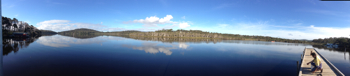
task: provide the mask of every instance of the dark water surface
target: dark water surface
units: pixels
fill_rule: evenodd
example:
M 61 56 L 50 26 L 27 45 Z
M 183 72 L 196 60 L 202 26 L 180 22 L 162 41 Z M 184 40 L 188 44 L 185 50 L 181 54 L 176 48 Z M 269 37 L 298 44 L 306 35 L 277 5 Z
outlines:
M 128 38 L 111 36 L 101 36 L 92 38 L 82 39 L 58 35 L 53 36 L 45 36 L 35 39 L 7 39 L 8 44 L 4 44 L 3 61 L 2 69 L 3 69 L 4 76 L 84 76 L 113 76 L 117 75 L 130 76 L 130 75 L 137 76 L 293 76 L 297 75 L 297 66 L 296 61 L 300 61 L 300 57 L 305 47 L 312 48 L 311 45 L 296 44 L 275 42 L 276 43 L 257 41 L 247 41 L 229 40 L 218 42 L 195 42 L 171 42 L 137 40 Z M 349 52 L 333 51 L 322 49 L 317 50 L 334 64 L 339 69 L 345 74 L 349 76 L 350 62 Z

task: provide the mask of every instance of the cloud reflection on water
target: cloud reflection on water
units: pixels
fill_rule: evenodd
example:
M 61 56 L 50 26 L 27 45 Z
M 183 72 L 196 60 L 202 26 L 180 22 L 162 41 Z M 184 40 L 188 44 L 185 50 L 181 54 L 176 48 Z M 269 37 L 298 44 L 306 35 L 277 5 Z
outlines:
M 156 53 L 160 53 L 160 52 L 165 54 L 167 55 L 171 55 L 172 53 L 173 52 L 169 50 L 173 49 L 180 49 L 178 48 L 185 49 L 186 49 L 190 46 L 186 44 L 187 43 L 181 42 L 176 45 L 177 44 L 163 44 L 166 45 L 171 45 L 171 47 L 162 46 L 158 46 L 159 43 L 144 42 L 144 44 L 143 42 L 141 47 L 140 47 L 133 45 L 124 45 L 122 46 L 126 47 L 139 50 L 143 50 L 147 53 L 156 54 Z
M 56 47 L 68 47 L 73 44 L 99 44 L 106 41 L 111 40 L 122 40 L 125 38 L 117 37 L 99 37 L 84 39 L 80 39 L 71 37 L 67 37 L 59 35 L 54 35 L 56 36 L 44 36 L 39 38 L 37 42 L 40 44 L 47 46 Z
M 179 48 L 186 49 L 188 48 L 186 47 L 190 46 L 184 43 L 185 42 L 180 42 L 179 44 Z
M 112 36 L 107 37 L 103 36 L 91 38 L 86 39 L 82 39 L 70 37 L 63 36 L 59 35 L 54 35 L 56 36 L 46 36 L 40 37 L 37 41 L 38 43 L 46 46 L 57 47 L 69 47 L 73 44 L 98 44 L 102 46 L 102 42 L 105 42 L 111 40 L 123 40 L 127 38 L 119 37 L 110 37 Z M 143 50 L 147 53 L 155 54 L 158 53 L 163 53 L 167 55 L 171 55 L 173 52 L 169 50 L 176 49 L 188 49 L 189 47 L 189 45 L 184 42 L 180 42 L 176 44 L 166 43 L 159 43 L 147 42 L 147 41 L 143 43 L 141 47 L 132 45 L 124 45 L 122 46 L 126 47 L 139 50 Z M 158 45 L 159 44 L 161 45 Z

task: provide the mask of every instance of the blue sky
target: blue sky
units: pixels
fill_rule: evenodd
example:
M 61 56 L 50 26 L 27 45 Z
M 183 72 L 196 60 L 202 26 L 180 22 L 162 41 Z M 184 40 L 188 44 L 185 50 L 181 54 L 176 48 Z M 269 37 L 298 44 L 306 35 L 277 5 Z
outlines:
M 277 37 L 292 39 L 312 39 L 334 37 L 348 37 L 350 34 L 350 2 L 346 1 L 329 1 L 307 0 L 2 0 L 2 15 L 6 17 L 15 18 L 21 21 L 24 21 L 41 29 L 47 30 L 62 31 L 80 28 L 89 28 L 101 31 L 118 31 L 129 30 L 152 31 L 162 29 L 173 29 L 200 30 L 212 32 L 236 34 L 249 35 L 257 35 Z

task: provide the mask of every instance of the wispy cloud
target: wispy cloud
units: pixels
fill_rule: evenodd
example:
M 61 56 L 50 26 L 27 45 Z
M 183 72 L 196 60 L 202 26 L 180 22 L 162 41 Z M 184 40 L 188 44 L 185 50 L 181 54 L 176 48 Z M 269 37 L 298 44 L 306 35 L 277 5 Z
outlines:
M 167 15 L 167 16 L 163 18 L 159 18 L 155 16 L 147 17 L 145 18 L 147 19 L 140 19 L 131 21 L 123 22 L 126 23 L 140 23 L 144 24 L 142 28 L 132 28 L 132 29 L 116 27 L 110 27 L 103 25 L 103 22 L 95 24 L 91 23 L 74 23 L 69 20 L 49 20 L 40 22 L 36 24 L 38 27 L 38 29 L 49 30 L 58 31 L 56 32 L 62 31 L 71 30 L 79 28 L 88 28 L 100 31 L 119 31 L 130 30 L 149 31 L 153 31 L 163 29 L 182 28 L 186 28 L 190 27 L 192 23 L 188 21 L 186 22 L 184 21 L 180 22 L 170 21 L 174 18 L 170 15 Z M 165 25 L 163 26 L 157 26 L 160 24 Z
M 31 23 L 29 20 L 27 20 L 23 22 Z
M 213 8 L 216 9 L 220 9 L 232 6 L 234 4 L 230 4 L 224 3 L 225 4 L 221 4 Z
M 186 21 L 178 22 L 172 21 L 173 17 L 172 15 L 166 15 L 165 17 L 161 18 L 160 18 L 156 16 L 146 17 L 145 19 L 141 19 L 130 21 L 123 22 L 127 24 L 129 23 L 142 23 L 143 28 L 140 29 L 149 29 L 156 30 L 165 28 L 169 28 L 168 29 L 177 27 L 180 28 L 186 28 L 191 26 L 189 22 L 190 21 Z M 157 25 L 159 25 L 161 24 L 166 25 L 161 27 Z M 184 15 L 183 19 L 185 17 Z
M 347 12 L 343 12 L 337 11 L 327 10 L 313 9 L 302 9 L 304 10 L 299 10 L 302 11 L 309 12 L 321 14 L 328 15 L 336 16 L 341 17 L 350 17 L 350 14 Z
M 4 7 L 11 8 L 17 6 L 13 4 L 6 4 L 8 5 L 4 5 Z
M 19 5 L 17 4 L 21 4 L 19 3 L 24 1 L 22 0 L 2 0 L 2 7 L 9 8 L 17 7 Z
M 192 27 L 188 29 L 192 29 L 199 30 L 214 32 L 225 33 L 237 34 L 246 35 L 256 35 L 267 36 L 284 38 L 293 39 L 316 39 L 320 38 L 339 37 L 349 37 L 350 33 L 350 27 L 342 27 L 344 28 L 338 27 L 319 27 L 315 25 L 311 25 L 307 26 L 301 24 L 297 26 L 297 25 L 290 24 L 293 26 L 283 25 L 273 25 L 268 22 L 260 21 L 262 22 L 251 23 L 247 23 L 227 24 L 218 24 L 215 26 L 210 28 L 200 27 Z M 221 30 L 216 30 L 216 29 L 220 29 Z
M 184 16 L 180 18 L 185 19 L 187 18 Z
M 116 31 L 123 31 L 128 29 L 122 28 L 107 28 L 107 30 L 111 32 Z
M 223 28 L 225 28 L 230 25 L 228 24 L 218 24 L 218 27 Z
M 46 3 L 51 4 L 57 4 L 55 5 L 60 4 L 64 4 L 59 2 L 58 2 L 55 0 L 46 0 Z
M 67 20 L 46 20 L 48 21 L 44 21 L 37 23 L 38 29 L 50 30 L 57 31 L 62 31 L 71 30 L 79 28 L 92 28 L 97 30 L 101 30 L 106 28 L 107 27 L 101 24 L 84 23 L 72 23 L 71 21 Z
M 304 0 L 307 1 L 312 4 L 315 5 L 316 5 L 316 0 Z
M 167 6 L 168 5 L 166 1 L 167 0 L 159 0 L 163 6 Z

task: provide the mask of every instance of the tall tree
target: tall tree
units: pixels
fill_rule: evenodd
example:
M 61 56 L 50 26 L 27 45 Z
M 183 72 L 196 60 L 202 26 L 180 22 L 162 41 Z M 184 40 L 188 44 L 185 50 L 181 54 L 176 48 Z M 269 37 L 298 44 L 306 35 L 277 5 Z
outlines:
M 14 30 L 15 32 L 18 27 L 17 24 L 14 24 L 13 26 L 14 28 Z

